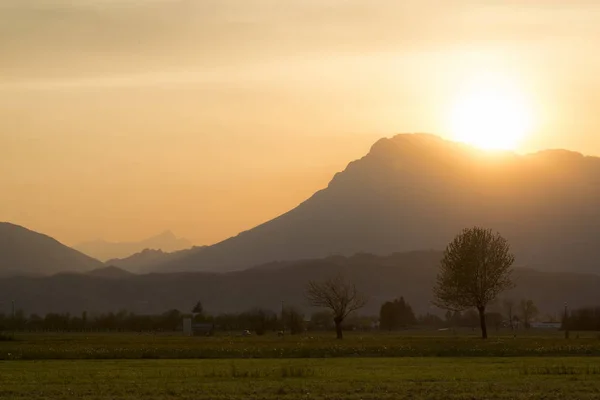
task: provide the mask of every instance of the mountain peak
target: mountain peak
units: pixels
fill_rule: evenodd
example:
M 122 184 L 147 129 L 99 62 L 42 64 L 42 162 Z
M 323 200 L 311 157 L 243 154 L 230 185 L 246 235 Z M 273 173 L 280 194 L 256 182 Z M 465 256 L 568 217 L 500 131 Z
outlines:
M 508 151 L 490 152 L 428 134 L 402 134 L 377 141 L 366 156 L 350 163 L 344 171 L 336 174 L 328 186 L 291 211 L 262 225 L 175 262 L 161 266 L 161 270 L 237 270 L 272 261 L 326 257 L 333 254 L 348 255 L 367 251 L 376 255 L 425 249 L 443 249 L 456 234 L 466 227 L 481 225 L 502 233 L 512 245 L 521 265 L 546 265 L 548 269 L 590 271 L 597 269 L 592 260 L 600 258 L 600 214 L 594 199 L 600 198 L 600 164 L 567 152 L 548 157 L 542 153 L 543 162 Z M 570 160 L 569 168 L 565 168 L 564 158 Z
M 77 249 L 104 262 L 108 260 L 126 258 L 134 254 L 139 253 L 146 249 L 157 250 L 161 250 L 165 252 L 172 252 L 190 248 L 194 245 L 188 240 L 184 238 L 178 238 L 171 230 L 167 230 L 157 235 L 138 242 L 109 242 L 102 240 L 82 243 L 76 246 Z
M 150 239 L 174 240 L 178 239 L 177 238 L 177 236 L 170 230 L 166 230 L 161 233 L 157 235 Z

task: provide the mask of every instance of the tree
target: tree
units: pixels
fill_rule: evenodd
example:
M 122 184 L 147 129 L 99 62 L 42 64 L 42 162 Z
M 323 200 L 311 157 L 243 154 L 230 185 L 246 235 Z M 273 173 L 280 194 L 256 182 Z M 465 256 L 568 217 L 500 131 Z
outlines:
M 495 300 L 500 293 L 514 286 L 511 279 L 512 267 L 514 260 L 508 241 L 498 234 L 493 234 L 491 230 L 476 227 L 471 229 L 466 229 L 449 244 L 444 253 L 434 290 L 434 304 L 440 308 L 456 311 L 461 311 L 471 308 L 476 308 L 479 314 L 480 325 L 483 339 L 487 339 L 486 308 L 489 303 Z
M 204 312 L 202 303 L 199 301 L 198 301 L 192 310 L 192 313 L 197 314 L 198 314 L 202 315 L 203 313 Z
M 381 306 L 379 320 L 380 318 L 380 329 L 390 331 L 416 324 L 416 318 L 411 306 L 402 297 L 391 302 L 386 302 Z
M 304 315 L 299 310 L 294 307 L 285 307 L 282 313 L 283 322 L 284 326 L 288 329 L 292 335 L 298 334 L 304 332 Z
M 532 300 L 521 300 L 520 304 L 520 308 L 522 320 L 525 327 L 529 330 L 531 321 L 539 314 L 539 310 L 533 302 Z
M 306 296 L 311 306 L 318 307 L 329 308 L 333 313 L 333 319 L 335 326 L 337 338 L 342 340 L 343 336 L 341 325 L 345 318 L 351 313 L 364 307 L 368 300 L 357 290 L 355 285 L 346 281 L 340 274 L 323 282 L 310 281 L 307 287 Z
M 509 325 L 511 330 L 514 330 L 514 324 L 515 320 L 514 309 L 515 307 L 514 300 L 510 299 L 505 299 L 503 302 L 503 307 L 506 311 L 506 315 L 509 321 Z

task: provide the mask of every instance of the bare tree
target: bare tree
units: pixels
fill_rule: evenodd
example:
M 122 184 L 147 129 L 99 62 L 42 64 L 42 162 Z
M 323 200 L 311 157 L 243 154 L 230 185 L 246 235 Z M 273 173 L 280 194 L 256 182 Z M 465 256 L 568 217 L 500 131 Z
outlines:
M 520 305 L 521 317 L 525 328 L 529 329 L 531 325 L 531 321 L 539 314 L 539 310 L 533 302 L 532 300 L 521 300 Z
M 496 299 L 499 294 L 514 286 L 511 276 L 514 257 L 511 253 L 509 244 L 500 234 L 493 234 L 491 230 L 476 227 L 471 229 L 466 229 L 451 242 L 446 249 L 444 255 L 434 288 L 434 304 L 441 308 L 456 311 L 461 311 L 471 308 L 476 308 L 479 313 L 480 323 L 483 339 L 487 339 L 487 327 L 485 315 L 488 304 Z
M 337 338 L 342 340 L 343 336 L 341 324 L 348 315 L 353 312 L 364 307 L 368 300 L 357 290 L 355 285 L 346 281 L 340 274 L 323 282 L 310 281 L 307 287 L 306 296 L 311 306 L 318 307 L 329 308 L 333 313 L 333 318 L 336 330 Z

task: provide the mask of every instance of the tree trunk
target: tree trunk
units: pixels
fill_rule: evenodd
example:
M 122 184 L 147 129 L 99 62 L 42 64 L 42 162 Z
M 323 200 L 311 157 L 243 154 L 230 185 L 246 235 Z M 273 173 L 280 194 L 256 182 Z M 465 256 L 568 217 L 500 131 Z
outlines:
M 482 339 L 486 339 L 488 338 L 485 312 L 485 307 L 478 307 L 478 309 L 480 320 L 480 324 L 482 336 Z
M 341 327 L 342 321 L 342 320 L 336 318 L 334 321 L 335 323 L 335 327 L 336 331 L 337 339 L 343 339 L 342 326 Z

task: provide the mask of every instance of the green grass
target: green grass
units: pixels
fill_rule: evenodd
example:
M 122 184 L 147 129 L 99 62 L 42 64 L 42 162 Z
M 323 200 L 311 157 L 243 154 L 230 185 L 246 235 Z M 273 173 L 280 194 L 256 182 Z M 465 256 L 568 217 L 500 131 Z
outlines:
M 7 399 L 152 399 L 410 399 L 600 399 L 600 360 L 596 358 L 485 358 L 474 358 L 372 358 L 321 359 L 201 360 L 10 361 L 0 362 L 0 398 Z
M 341 341 L 335 340 L 331 334 L 325 334 L 279 337 L 272 335 L 257 337 L 220 336 L 214 337 L 184 337 L 180 335 L 94 334 L 19 334 L 14 341 L 0 342 L 0 360 L 89 359 L 231 359 L 254 358 L 326 358 L 349 357 L 523 357 L 600 356 L 600 339 L 594 334 L 578 338 L 574 334 L 569 341 L 557 334 L 532 335 L 515 338 L 511 336 L 499 336 L 483 341 L 474 335 L 431 334 L 411 332 L 414 336 L 403 334 L 351 334 Z

